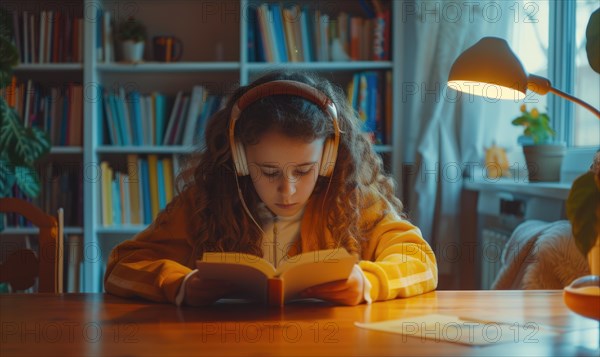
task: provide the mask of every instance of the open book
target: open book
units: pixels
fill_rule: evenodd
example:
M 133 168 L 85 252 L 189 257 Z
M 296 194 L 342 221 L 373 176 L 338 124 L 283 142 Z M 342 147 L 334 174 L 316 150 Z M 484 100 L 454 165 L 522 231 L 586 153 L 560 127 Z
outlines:
M 302 291 L 309 287 L 333 281 L 347 279 L 357 261 L 357 257 L 349 254 L 344 248 L 306 252 L 295 256 L 284 258 L 277 269 L 265 259 L 253 255 L 236 252 L 230 252 L 204 253 L 202 260 L 196 261 L 197 268 L 202 277 L 213 279 L 230 281 L 237 286 L 244 295 L 253 298 L 266 302 L 270 305 L 276 305 L 280 306 L 296 297 Z

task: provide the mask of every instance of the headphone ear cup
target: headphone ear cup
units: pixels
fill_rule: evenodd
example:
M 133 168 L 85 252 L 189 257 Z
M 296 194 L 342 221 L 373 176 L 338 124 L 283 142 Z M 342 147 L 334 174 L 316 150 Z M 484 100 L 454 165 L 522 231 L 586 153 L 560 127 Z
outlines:
M 247 162 L 244 148 L 241 142 L 235 140 L 235 148 L 236 154 L 234 157 L 234 163 L 238 176 L 245 176 L 249 175 L 249 171 Z
M 331 174 L 335 165 L 336 155 L 337 155 L 336 148 L 332 139 L 328 138 L 325 142 L 319 171 L 319 176 L 329 177 Z

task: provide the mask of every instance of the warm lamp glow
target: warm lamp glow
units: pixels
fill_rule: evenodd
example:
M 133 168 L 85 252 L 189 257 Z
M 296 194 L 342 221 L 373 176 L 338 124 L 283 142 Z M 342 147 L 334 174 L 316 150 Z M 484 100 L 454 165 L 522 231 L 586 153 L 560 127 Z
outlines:
M 459 91 L 493 99 L 511 99 L 520 100 L 525 97 L 525 93 L 515 89 L 503 86 L 499 84 L 495 83 L 476 82 L 465 80 L 452 80 L 448 82 L 448 86 Z
M 527 75 L 520 61 L 512 51 L 504 39 L 493 37 L 484 37 L 477 43 L 463 52 L 456 60 L 449 71 L 448 86 L 459 91 L 494 99 L 508 99 L 519 100 L 525 97 L 527 89 L 531 90 L 539 94 L 544 95 L 550 92 L 581 105 L 592 112 L 600 119 L 600 112 L 589 104 L 579 99 L 552 87 L 548 79 L 534 75 Z
M 527 76 L 522 65 L 510 48 L 505 40 L 492 37 L 486 37 L 462 53 L 454 63 L 450 71 L 448 82 L 449 86 L 460 91 L 495 99 L 524 99 L 527 88 Z

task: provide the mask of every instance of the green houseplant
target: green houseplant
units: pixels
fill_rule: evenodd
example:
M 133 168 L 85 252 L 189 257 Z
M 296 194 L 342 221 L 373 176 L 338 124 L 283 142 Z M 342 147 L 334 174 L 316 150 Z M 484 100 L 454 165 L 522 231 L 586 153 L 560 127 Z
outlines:
M 533 144 L 542 144 L 550 141 L 555 136 L 555 132 L 550 125 L 550 119 L 546 113 L 539 113 L 536 107 L 528 111 L 525 104 L 522 104 L 520 108 L 521 114 L 518 118 L 513 119 L 512 124 L 516 126 L 524 126 L 524 136 L 530 138 Z
M 596 153 L 591 169 L 579 177 L 573 183 L 567 201 L 567 216 L 572 226 L 572 231 L 577 246 L 581 253 L 588 258 L 592 275 L 600 276 L 600 151 Z M 600 73 L 600 9 L 597 9 L 591 16 L 586 29 L 586 37 L 587 41 L 586 48 L 589 63 L 595 72 Z
M 144 45 L 147 34 L 145 25 L 140 21 L 133 17 L 129 17 L 125 21 L 121 22 L 117 28 L 117 37 L 120 41 L 122 50 L 123 60 L 127 62 L 140 62 L 143 57 Z
M 39 179 L 35 173 L 34 165 L 37 160 L 50 151 L 50 141 L 45 132 L 35 127 L 25 127 L 15 110 L 11 108 L 4 98 L 0 97 L 0 197 L 7 197 L 15 183 L 27 197 L 35 197 L 39 195 L 40 189 Z M 10 82 L 13 67 L 18 63 L 18 53 L 12 41 L 12 17 L 5 9 L 0 9 L 0 54 L 0 87 L 5 88 Z
M 537 108 L 533 108 L 529 111 L 524 103 L 520 108 L 521 115 L 512 120 L 512 124 L 516 126 L 522 126 L 524 129 L 522 137 L 518 140 L 522 144 L 528 171 L 529 181 L 559 181 L 560 177 L 560 169 L 566 148 L 564 144 L 554 142 L 555 133 L 550 124 L 550 117 L 545 113 L 540 113 Z

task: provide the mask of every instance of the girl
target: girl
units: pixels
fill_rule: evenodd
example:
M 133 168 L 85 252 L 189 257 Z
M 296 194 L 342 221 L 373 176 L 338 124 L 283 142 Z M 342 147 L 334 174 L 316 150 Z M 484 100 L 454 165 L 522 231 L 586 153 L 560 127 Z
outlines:
M 109 259 L 105 277 L 105 288 L 110 293 L 126 297 L 138 296 L 155 301 L 196 306 L 210 304 L 236 289 L 222 281 L 206 279 L 193 270 L 195 261 L 205 252 L 218 251 L 244 252 L 263 257 L 275 265 L 282 259 L 303 252 L 342 247 L 361 259 L 347 279 L 308 288 L 302 295 L 347 305 L 411 296 L 434 290 L 437 285 L 437 269 L 435 256 L 418 229 L 406 220 L 402 213 L 402 203 L 395 197 L 392 180 L 383 173 L 381 159 L 360 131 L 359 120 L 347 103 L 343 92 L 317 76 L 294 72 L 273 72 L 235 91 L 225 106 L 206 123 L 206 146 L 193 165 L 179 177 L 184 184 L 178 195 L 146 230 L 115 248 Z

